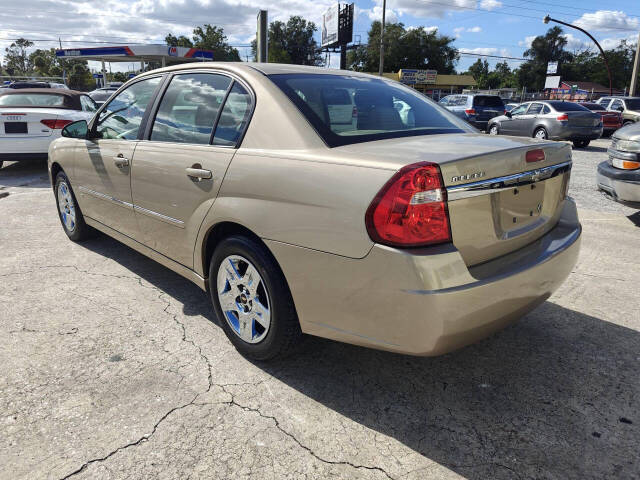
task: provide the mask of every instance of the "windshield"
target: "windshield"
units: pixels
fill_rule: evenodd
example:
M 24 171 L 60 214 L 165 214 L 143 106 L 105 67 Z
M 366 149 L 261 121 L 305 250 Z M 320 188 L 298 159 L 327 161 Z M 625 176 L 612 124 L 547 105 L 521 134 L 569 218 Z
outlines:
M 604 107 L 598 104 L 592 103 L 582 103 L 581 105 L 585 107 L 590 110 L 595 111 L 601 111 L 606 110 Z
M 65 97 L 62 95 L 39 93 L 23 93 L 19 94 L 13 94 L 0 96 L 0 106 L 24 106 L 47 107 L 51 107 L 64 106 L 65 102 Z
M 547 103 L 559 112 L 580 111 L 588 111 L 587 108 L 579 104 L 571 102 L 557 101 L 551 101 Z
M 632 110 L 639 110 L 640 112 L 640 99 L 626 99 L 625 101 L 626 107 L 627 109 Z
M 268 76 L 293 102 L 312 125 L 328 146 L 332 147 L 349 144 L 383 139 L 432 134 L 473 132 L 472 128 L 421 94 L 407 87 L 381 79 L 355 76 L 324 74 L 277 74 Z
M 498 107 L 503 110 L 504 105 L 502 99 L 497 96 L 485 96 L 477 95 L 479 96 L 474 96 L 473 105 L 480 107 Z

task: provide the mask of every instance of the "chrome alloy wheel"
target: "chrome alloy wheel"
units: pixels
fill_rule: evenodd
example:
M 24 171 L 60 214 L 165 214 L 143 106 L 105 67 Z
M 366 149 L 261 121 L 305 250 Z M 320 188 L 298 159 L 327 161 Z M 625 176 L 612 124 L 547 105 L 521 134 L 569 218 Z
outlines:
M 63 222 L 66 228 L 69 232 L 73 232 L 76 227 L 76 215 L 74 201 L 68 186 L 66 182 L 63 181 L 59 183 L 57 195 L 59 211 Z
M 546 131 L 542 129 L 540 129 L 535 132 L 535 138 L 542 139 L 546 139 L 547 137 Z
M 498 133 L 498 129 L 496 125 L 492 125 L 489 131 L 489 134 L 492 135 L 497 135 Z
M 232 255 L 225 258 L 221 263 L 218 269 L 217 280 L 217 290 L 218 300 L 226 321 L 235 333 L 245 342 L 255 344 L 264 339 L 269 330 L 271 318 L 271 312 L 268 293 L 264 282 L 254 265 L 242 256 Z

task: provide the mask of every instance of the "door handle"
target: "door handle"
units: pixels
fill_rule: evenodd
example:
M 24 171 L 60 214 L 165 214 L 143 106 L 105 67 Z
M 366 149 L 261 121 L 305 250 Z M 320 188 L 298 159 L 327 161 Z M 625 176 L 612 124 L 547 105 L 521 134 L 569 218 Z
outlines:
M 209 170 L 198 168 L 189 167 L 185 169 L 187 176 L 191 177 L 195 181 L 200 181 L 203 179 L 212 179 L 212 172 Z
M 121 153 L 118 155 L 113 157 L 114 163 L 118 168 L 121 168 L 129 166 L 129 159 L 124 157 Z

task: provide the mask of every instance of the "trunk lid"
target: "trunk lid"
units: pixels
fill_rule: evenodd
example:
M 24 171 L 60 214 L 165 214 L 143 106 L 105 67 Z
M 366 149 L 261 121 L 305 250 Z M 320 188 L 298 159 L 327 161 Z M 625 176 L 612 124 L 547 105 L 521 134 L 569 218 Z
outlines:
M 423 161 L 437 163 L 440 167 L 448 195 L 448 209 L 453 243 L 469 266 L 482 263 L 517 250 L 533 242 L 553 228 L 558 221 L 566 195 L 571 165 L 571 147 L 565 143 L 514 137 L 497 137 L 479 134 L 422 136 L 380 141 L 335 148 L 336 153 L 358 153 L 360 158 L 367 158 L 367 164 L 399 168 L 406 165 Z M 538 149 L 545 150 L 545 160 L 527 163 L 526 152 Z
M 55 109 L 45 108 L 30 108 L 5 106 L 7 107 L 0 107 L 0 138 L 46 137 L 52 135 L 53 130 L 40 122 L 43 120 L 56 120 L 60 115 L 60 111 Z
M 594 127 L 598 125 L 601 120 L 601 116 L 597 114 L 587 111 L 570 111 L 564 112 L 568 117 L 568 125 L 572 126 L 583 127 Z

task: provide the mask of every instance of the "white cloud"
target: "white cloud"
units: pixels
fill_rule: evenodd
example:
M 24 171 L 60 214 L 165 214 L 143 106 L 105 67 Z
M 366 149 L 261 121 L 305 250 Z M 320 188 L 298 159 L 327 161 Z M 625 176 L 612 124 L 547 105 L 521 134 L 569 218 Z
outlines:
M 590 39 L 577 37 L 570 33 L 568 33 L 563 35 L 567 41 L 567 45 L 565 47 L 566 50 L 573 51 L 582 50 L 590 48 L 593 44 Z
M 494 47 L 479 47 L 477 48 L 460 50 L 460 53 L 470 53 L 480 55 L 495 55 L 499 53 L 498 49 Z
M 593 13 L 586 13 L 572 23 L 587 30 L 605 31 L 626 30 L 637 30 L 640 26 L 640 20 L 636 17 L 631 17 L 622 11 L 600 10 Z
M 524 47 L 528 49 L 531 45 L 531 44 L 536 37 L 535 35 L 533 35 L 525 37 L 525 39 L 518 42 L 518 45 Z
M 368 16 L 371 21 L 381 21 L 382 17 L 382 6 L 375 6 L 371 9 L 361 9 L 360 11 Z M 385 23 L 398 23 L 398 15 L 392 8 L 387 8 L 385 14 Z
M 469 28 L 465 31 L 473 33 L 478 33 L 482 31 L 482 28 L 479 26 L 475 26 L 470 28 Z
M 498 0 L 481 0 L 480 4 L 480 8 L 486 10 L 493 10 L 502 7 L 503 3 Z

